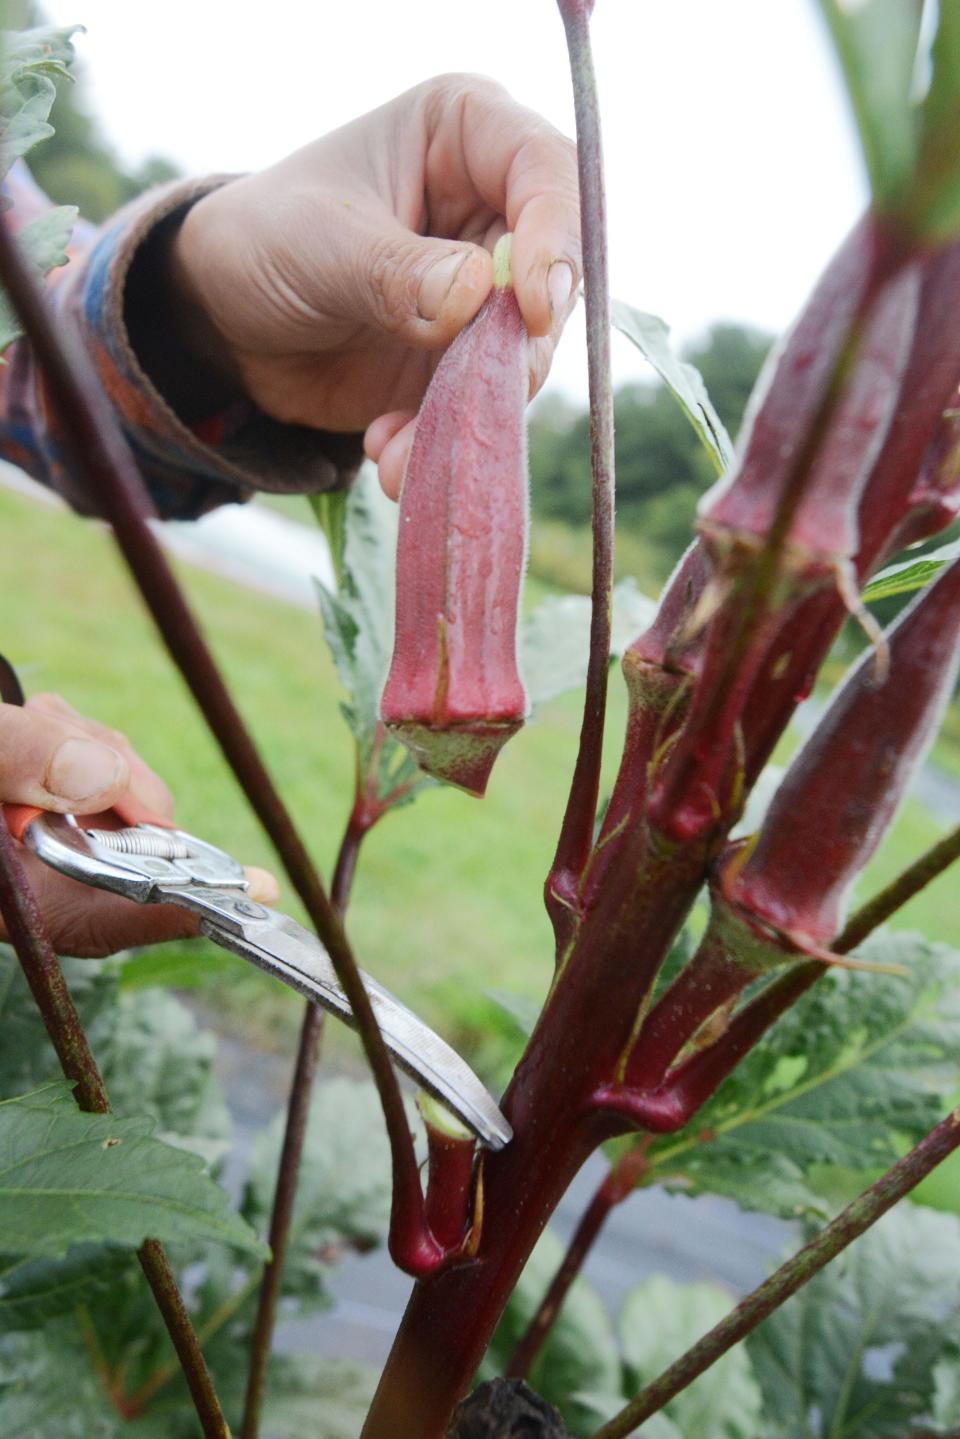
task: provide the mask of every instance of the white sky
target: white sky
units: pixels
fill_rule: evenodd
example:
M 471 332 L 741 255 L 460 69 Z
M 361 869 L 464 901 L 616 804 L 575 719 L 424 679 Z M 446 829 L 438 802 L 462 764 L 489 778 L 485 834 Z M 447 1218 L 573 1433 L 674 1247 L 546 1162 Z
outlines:
M 604 117 L 613 294 L 666 319 L 680 341 L 698 335 L 714 319 L 731 318 L 776 331 L 786 327 L 866 198 L 861 165 L 834 63 L 813 0 L 597 0 L 592 29 Z M 164 152 L 192 173 L 258 168 L 436 72 L 470 70 L 488 73 L 567 133 L 574 131 L 562 28 L 553 0 L 270 0 L 167 0 L 159 7 L 137 0 L 44 0 L 53 23 L 83 22 L 88 32 L 76 41 L 105 131 L 126 159 Z M 574 321 L 555 362 L 553 382 L 576 396 L 585 393 L 583 346 Z M 646 373 L 635 351 L 622 339 L 614 346 L 616 382 Z

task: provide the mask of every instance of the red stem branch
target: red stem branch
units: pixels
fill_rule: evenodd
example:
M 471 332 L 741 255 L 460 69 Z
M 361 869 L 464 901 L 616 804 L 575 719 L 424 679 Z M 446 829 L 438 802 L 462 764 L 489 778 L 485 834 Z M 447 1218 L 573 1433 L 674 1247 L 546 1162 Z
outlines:
M 588 5 L 562 3 L 560 7 L 567 39 L 573 85 L 577 133 L 588 360 L 593 511 L 593 565 L 590 646 L 585 701 L 578 754 L 551 875 L 547 883 L 548 908 L 552 891 L 568 895 L 575 887 L 590 855 L 598 800 L 611 640 L 611 596 L 613 575 L 614 497 L 613 405 L 610 360 L 610 310 L 606 226 L 606 205 L 598 96 L 589 35 Z

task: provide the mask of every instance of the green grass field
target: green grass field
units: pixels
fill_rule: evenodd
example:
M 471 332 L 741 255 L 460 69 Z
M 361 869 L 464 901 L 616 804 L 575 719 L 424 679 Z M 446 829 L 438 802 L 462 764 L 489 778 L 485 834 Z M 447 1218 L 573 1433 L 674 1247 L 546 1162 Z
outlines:
M 432 790 L 374 830 L 365 845 L 348 926 L 363 965 L 457 1041 L 468 1041 L 487 1011 L 486 991 L 499 988 L 539 997 L 547 987 L 551 969 L 550 936 L 541 897 L 577 742 L 580 700 L 569 696 L 547 706 L 503 752 L 483 804 L 448 789 Z M 270 851 L 169 661 L 105 530 L 0 489 L 4 582 L 0 590 L 0 649 L 18 666 L 28 691 L 58 690 L 79 709 L 125 731 L 176 792 L 180 823 L 250 862 L 272 866 Z M 267 762 L 327 877 L 350 801 L 352 770 L 351 744 L 338 710 L 339 690 L 317 617 L 198 571 L 182 570 L 181 578 Z M 232 957 L 211 965 L 211 1002 L 228 1020 L 261 1038 L 287 1044 L 300 1011 L 297 999 Z M 909 804 L 861 889 L 865 897 L 936 837 L 939 829 L 918 806 Z M 951 879 L 945 877 L 903 911 L 898 922 L 960 945 L 960 913 Z M 624 714 L 623 684 L 613 675 L 606 777 L 614 773 Z M 280 903 L 297 915 L 298 905 L 286 888 Z M 208 964 L 209 948 L 197 946 L 197 970 Z

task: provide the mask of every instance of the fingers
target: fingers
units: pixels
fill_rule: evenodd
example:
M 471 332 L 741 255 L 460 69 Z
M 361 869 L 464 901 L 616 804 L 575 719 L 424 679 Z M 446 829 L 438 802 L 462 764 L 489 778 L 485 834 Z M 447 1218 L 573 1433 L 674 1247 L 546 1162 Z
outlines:
M 248 892 L 250 899 L 263 904 L 272 906 L 279 899 L 279 886 L 275 877 L 269 872 L 256 867 L 246 867 L 245 872 L 249 887 Z
M 67 717 L 61 718 L 33 706 L 23 708 L 0 704 L 0 800 L 28 804 L 60 812 L 80 810 L 95 811 L 109 808 L 127 791 L 131 779 L 129 762 L 116 746 L 107 744 Z
M 560 332 L 579 282 L 581 270 L 579 199 L 575 145 L 534 112 L 518 104 L 502 87 L 479 77 L 459 76 L 440 81 L 440 105 L 433 108 L 438 131 L 458 123 L 463 156 L 447 155 L 447 183 L 460 158 L 471 183 L 483 200 L 505 218 L 507 228 L 513 232 L 513 283 L 527 328 L 533 338 Z
M 124 949 L 196 937 L 199 931 L 199 919 L 173 905 L 142 905 L 90 887 L 56 873 L 32 854 L 21 852 L 21 860 L 57 954 L 84 958 L 101 958 Z M 273 905 L 280 894 L 276 879 L 263 869 L 246 869 L 250 898 L 262 904 Z M 0 941 L 8 938 L 0 921 Z
M 368 427 L 364 437 L 364 448 L 366 456 L 378 465 L 378 473 L 381 486 L 388 497 L 394 500 L 398 500 L 417 417 L 409 411 L 398 411 L 381 416 Z
M 59 812 L 95 812 L 109 808 L 123 798 L 131 796 L 153 812 L 170 818 L 174 805 L 168 788 L 137 754 L 124 735 L 76 713 L 59 695 L 33 696 L 24 708 L 0 704 L 0 801 L 27 803 Z
M 481 245 L 420 236 L 404 227 L 386 210 L 373 205 L 367 215 L 356 211 L 345 221 L 340 216 L 326 235 L 324 248 L 330 275 L 336 279 L 336 298 L 325 303 L 335 303 L 346 321 L 371 327 L 414 348 L 443 349 L 478 311 L 492 284 L 491 254 Z

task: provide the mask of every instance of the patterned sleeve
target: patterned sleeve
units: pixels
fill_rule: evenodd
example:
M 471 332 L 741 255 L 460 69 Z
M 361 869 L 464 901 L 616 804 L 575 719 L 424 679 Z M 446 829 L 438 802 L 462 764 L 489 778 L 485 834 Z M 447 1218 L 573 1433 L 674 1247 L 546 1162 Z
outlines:
M 131 345 L 124 314 L 125 290 L 135 257 L 159 225 L 176 223 L 193 203 L 228 178 L 216 177 L 203 181 L 179 182 L 153 190 L 121 211 L 101 229 L 79 220 L 68 248 L 68 265 L 49 274 L 47 284 L 59 323 L 75 335 L 111 401 L 159 513 L 165 518 L 193 518 L 220 504 L 247 500 L 257 489 L 283 493 L 327 491 L 349 485 L 362 459 L 361 436 L 329 433 L 273 421 L 250 403 L 239 403 L 188 424 L 178 416 L 147 377 Z M 95 514 L 65 462 L 43 379 L 24 339 L 13 342 L 0 369 L 0 454 L 61 495 L 82 514 Z M 22 164 L 16 165 L 3 186 L 13 201 L 13 220 L 18 227 L 50 205 Z

